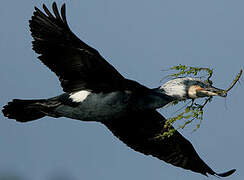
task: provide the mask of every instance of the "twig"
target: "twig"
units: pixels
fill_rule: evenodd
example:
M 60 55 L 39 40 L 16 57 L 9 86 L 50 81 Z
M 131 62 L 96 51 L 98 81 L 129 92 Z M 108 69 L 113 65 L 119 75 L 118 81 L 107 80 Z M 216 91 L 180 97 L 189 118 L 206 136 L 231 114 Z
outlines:
M 236 77 L 233 81 L 230 87 L 225 90 L 226 93 L 232 89 L 239 80 L 241 76 L 243 71 L 242 72 L 242 68 L 239 73 L 238 73 Z

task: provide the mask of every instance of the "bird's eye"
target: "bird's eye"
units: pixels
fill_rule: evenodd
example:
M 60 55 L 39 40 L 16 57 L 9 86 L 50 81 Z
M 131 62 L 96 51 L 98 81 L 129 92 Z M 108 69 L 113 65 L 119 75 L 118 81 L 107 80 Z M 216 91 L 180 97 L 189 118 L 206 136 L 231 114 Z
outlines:
M 202 88 L 206 88 L 208 86 L 205 84 L 201 84 L 200 87 Z

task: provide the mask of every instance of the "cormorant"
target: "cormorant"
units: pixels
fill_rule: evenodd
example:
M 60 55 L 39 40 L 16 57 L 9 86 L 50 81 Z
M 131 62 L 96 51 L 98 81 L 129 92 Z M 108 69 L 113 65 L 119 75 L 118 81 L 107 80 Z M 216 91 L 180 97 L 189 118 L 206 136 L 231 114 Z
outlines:
M 125 78 L 99 54 L 99 52 L 82 41 L 70 30 L 66 20 L 65 3 L 61 8 L 61 15 L 59 12 L 55 1 L 52 6 L 54 15 L 43 5 L 44 13 L 36 7 L 33 15 L 30 21 L 30 28 L 33 39 L 33 49 L 39 56 L 40 61 L 53 71 L 59 78 L 62 88 L 65 93 L 53 98 L 33 100 L 23 100 L 15 99 L 4 106 L 2 111 L 5 116 L 11 119 L 15 119 L 19 122 L 26 122 L 39 119 L 45 116 L 57 117 L 66 117 L 86 121 L 96 121 L 104 124 L 117 137 L 131 148 L 146 155 L 151 155 L 170 164 L 205 175 L 209 174 L 223 177 L 231 175 L 236 170 L 234 169 L 224 173 L 216 173 L 199 157 L 191 143 L 176 131 L 171 137 L 162 139 L 153 137 L 159 134 L 165 132 L 164 125 L 166 120 L 156 109 L 162 107 L 175 100 L 182 100 L 213 96 L 221 96 L 225 97 L 227 93 L 219 93 L 221 90 L 214 87 L 207 83 L 195 78 L 180 78 L 169 81 L 159 88 L 150 89 L 134 81 Z

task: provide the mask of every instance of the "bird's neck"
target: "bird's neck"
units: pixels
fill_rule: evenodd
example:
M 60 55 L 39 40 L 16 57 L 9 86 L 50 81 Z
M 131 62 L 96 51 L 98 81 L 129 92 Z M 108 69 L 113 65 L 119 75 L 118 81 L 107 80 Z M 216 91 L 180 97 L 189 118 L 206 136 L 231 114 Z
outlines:
M 138 105 L 137 109 L 155 109 L 163 107 L 169 103 L 175 100 L 176 100 L 176 98 L 169 96 L 161 91 L 163 90 L 156 88 L 158 89 L 152 89 L 147 93 L 143 95 L 143 98 L 138 98 L 137 103 Z
M 165 94 L 175 99 L 176 100 L 185 100 L 187 98 L 186 87 L 182 84 L 167 83 L 169 82 L 166 83 L 162 86 L 159 88 L 159 92 L 160 91 Z

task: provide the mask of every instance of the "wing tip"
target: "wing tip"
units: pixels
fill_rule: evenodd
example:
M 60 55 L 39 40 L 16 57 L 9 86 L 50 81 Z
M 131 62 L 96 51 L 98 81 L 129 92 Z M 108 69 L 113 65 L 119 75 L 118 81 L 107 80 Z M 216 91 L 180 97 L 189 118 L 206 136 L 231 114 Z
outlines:
M 56 20 L 60 20 L 66 23 L 67 23 L 65 14 L 66 10 L 66 4 L 64 3 L 62 4 L 61 9 L 61 15 L 60 17 L 58 6 L 56 2 L 53 2 L 52 6 L 52 10 L 54 14 L 54 16 L 48 8 L 44 2 L 42 5 L 42 9 L 43 9 L 45 13 L 42 12 L 39 8 L 35 6 L 34 9 L 35 10 L 33 16 L 31 17 L 34 17 L 36 13 L 38 13 L 47 17 L 48 18 L 54 19 Z
M 66 14 L 66 6 L 64 2 L 63 5 L 61 7 L 61 15 L 63 20 L 67 25 Z
M 228 171 L 223 173 L 216 173 L 214 174 L 220 177 L 226 177 L 232 175 L 236 170 L 237 169 L 232 169 Z
M 47 32 L 44 31 L 39 30 L 42 29 L 43 29 L 47 31 L 60 31 L 60 29 L 63 29 L 70 30 L 66 19 L 65 10 L 65 2 L 61 7 L 60 13 L 56 2 L 53 2 L 52 7 L 53 8 L 49 10 L 45 3 L 42 4 L 42 10 L 35 6 L 34 9 L 33 16 L 32 14 L 30 21 L 29 19 L 29 24 L 30 30 L 32 34 L 33 38 L 38 37 L 39 37 L 41 33 L 42 35 Z

